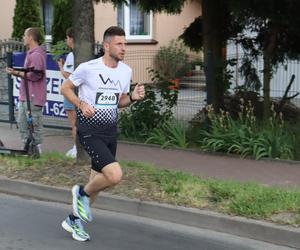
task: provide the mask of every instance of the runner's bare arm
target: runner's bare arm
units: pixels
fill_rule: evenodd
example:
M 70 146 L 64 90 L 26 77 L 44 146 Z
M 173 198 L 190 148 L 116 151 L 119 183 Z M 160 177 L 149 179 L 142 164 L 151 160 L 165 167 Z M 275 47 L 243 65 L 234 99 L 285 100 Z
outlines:
M 84 116 L 88 118 L 93 116 L 95 113 L 95 108 L 85 102 L 80 100 L 78 96 L 74 93 L 75 86 L 72 82 L 72 81 L 68 79 L 62 84 L 61 88 L 61 92 L 65 97 L 66 98 L 80 110 L 81 110 Z
M 127 94 L 122 94 L 120 98 L 120 100 L 118 106 L 119 108 L 123 108 L 128 106 L 133 103 L 130 99 L 130 96 Z
M 122 94 L 122 95 L 119 102 L 119 107 L 121 108 L 129 106 L 131 104 L 136 101 L 141 100 L 145 97 L 145 89 L 143 84 L 137 84 L 134 89 L 130 95 L 124 94 Z

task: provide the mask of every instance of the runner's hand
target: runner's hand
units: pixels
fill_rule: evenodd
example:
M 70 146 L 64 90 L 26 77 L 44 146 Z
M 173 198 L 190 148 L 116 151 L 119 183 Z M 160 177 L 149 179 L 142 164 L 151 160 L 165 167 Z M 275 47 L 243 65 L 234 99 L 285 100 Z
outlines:
M 135 86 L 135 87 L 131 95 L 133 100 L 142 100 L 145 96 L 145 89 L 143 84 L 139 83 Z
M 85 117 L 88 118 L 92 117 L 96 112 L 96 109 L 92 106 L 85 102 L 81 101 L 79 108 Z

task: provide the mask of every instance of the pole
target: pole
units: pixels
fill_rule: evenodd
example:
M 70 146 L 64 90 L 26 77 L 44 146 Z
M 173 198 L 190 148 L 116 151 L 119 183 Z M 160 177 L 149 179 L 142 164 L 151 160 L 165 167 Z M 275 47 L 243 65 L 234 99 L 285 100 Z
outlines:
M 15 124 L 14 104 L 13 91 L 13 80 L 11 76 L 9 75 L 7 76 L 8 88 L 8 94 L 9 112 L 9 120 L 11 126 L 14 122 Z M 8 67 L 12 67 L 13 63 L 13 53 L 11 52 L 7 52 L 7 65 Z

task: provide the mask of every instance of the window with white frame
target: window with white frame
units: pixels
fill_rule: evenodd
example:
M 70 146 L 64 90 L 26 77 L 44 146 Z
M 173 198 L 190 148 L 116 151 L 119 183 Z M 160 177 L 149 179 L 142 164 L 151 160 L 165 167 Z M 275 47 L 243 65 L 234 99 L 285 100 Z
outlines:
M 119 5 L 117 10 L 118 26 L 122 27 L 125 31 L 127 40 L 131 40 L 152 39 L 152 12 L 147 13 L 140 10 L 136 0 L 128 0 L 128 4 L 123 4 Z

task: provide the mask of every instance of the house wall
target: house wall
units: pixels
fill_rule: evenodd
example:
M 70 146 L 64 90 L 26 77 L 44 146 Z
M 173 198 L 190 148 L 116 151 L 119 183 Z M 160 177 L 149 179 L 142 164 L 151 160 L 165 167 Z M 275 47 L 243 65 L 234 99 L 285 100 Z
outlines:
M 157 43 L 128 43 L 125 61 L 128 64 L 134 69 L 133 80 L 135 82 L 149 82 L 150 79 L 147 68 L 154 68 L 154 58 L 159 47 L 167 45 L 172 39 L 176 39 L 179 35 L 183 33 L 185 27 L 188 27 L 190 23 L 194 21 L 195 18 L 202 14 L 200 0 L 195 0 L 193 1 L 186 1 L 183 9 L 181 13 L 177 15 L 173 15 L 162 13 L 154 14 L 153 19 L 153 39 Z M 99 3 L 94 5 L 95 13 L 95 40 L 101 42 L 102 41 L 103 32 L 110 26 L 117 25 L 117 12 L 111 3 Z M 0 0 L 6 8 L 0 9 L 0 39 L 10 38 L 12 33 L 13 20 L 15 0 Z
M 10 38 L 12 33 L 14 9 L 15 5 L 15 1 L 13 0 L 1 0 L 1 4 L 2 8 L 0 10 L 0 40 Z
M 187 1 L 180 15 L 171 15 L 163 13 L 164 14 L 157 14 L 156 21 L 154 25 L 155 28 L 154 37 L 159 43 L 158 46 L 162 46 L 167 45 L 170 40 L 176 38 L 184 32 L 184 28 L 189 26 L 190 23 L 193 22 L 196 17 L 200 16 L 202 12 L 201 9 L 200 1 Z
M 112 4 L 105 3 L 99 3 L 94 5 L 95 15 L 95 40 L 101 42 L 102 42 L 103 34 L 106 29 L 110 26 L 116 25 L 117 23 L 117 13 Z
M 184 30 L 195 18 L 201 14 L 201 6 L 200 1 L 187 1 L 180 15 L 171 15 L 162 13 L 160 14 L 155 14 L 153 20 L 153 39 L 159 42 L 155 45 L 143 45 L 150 49 L 154 49 L 167 44 L 170 40 L 178 37 Z M 110 26 L 117 24 L 117 13 L 112 4 L 106 3 L 95 4 L 95 41 L 102 41 L 102 35 L 105 29 Z M 1 0 L 1 4 L 6 7 L 1 9 L 0 10 L 0 39 L 6 39 L 11 37 L 13 24 L 13 19 L 15 3 L 15 0 Z M 135 49 L 142 46 L 140 45 L 130 45 L 130 48 Z
M 135 50 L 142 47 L 148 50 L 157 49 L 161 46 L 167 45 L 169 41 L 176 38 L 183 33 L 185 27 L 188 27 L 191 22 L 202 13 L 200 1 L 187 1 L 181 13 L 176 15 L 172 15 L 163 13 L 155 14 L 153 18 L 153 39 L 157 41 L 157 44 L 132 44 L 128 43 L 128 50 Z M 95 40 L 101 42 L 103 33 L 107 27 L 117 24 L 117 15 L 116 11 L 111 4 L 102 4 L 95 4 Z
M 133 68 L 133 76 L 132 78 L 133 82 L 152 82 L 148 73 L 148 68 L 154 68 L 154 58 L 159 47 L 167 45 L 171 40 L 176 38 L 183 33 L 185 27 L 188 27 L 191 22 L 202 13 L 200 1 L 187 1 L 180 15 L 173 15 L 162 13 L 153 15 L 153 40 L 157 41 L 157 44 L 149 43 L 142 43 L 140 44 L 128 42 L 126 55 L 124 61 Z M 111 4 L 97 4 L 95 7 L 95 39 L 101 42 L 103 33 L 107 27 L 117 24 L 117 15 L 116 11 Z

